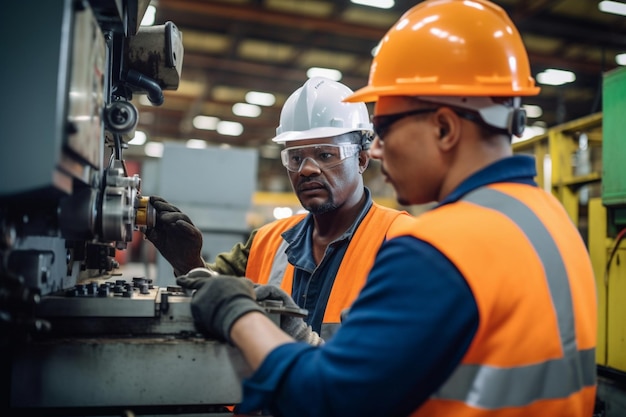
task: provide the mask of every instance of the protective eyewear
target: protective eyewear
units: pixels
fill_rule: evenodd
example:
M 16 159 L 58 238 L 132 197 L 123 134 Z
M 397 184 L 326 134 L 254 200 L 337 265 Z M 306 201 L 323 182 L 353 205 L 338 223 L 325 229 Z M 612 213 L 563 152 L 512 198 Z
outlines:
M 372 119 L 373 129 L 376 135 L 379 139 L 382 142 L 393 124 L 404 118 L 411 116 L 433 112 L 439 109 L 437 108 L 422 108 L 394 114 L 388 115 L 381 115 L 373 116 Z
M 321 169 L 327 169 L 338 165 L 348 158 L 358 154 L 361 148 L 359 144 L 344 143 L 346 144 L 325 144 L 321 145 L 317 144 L 286 148 L 281 151 L 281 160 L 286 169 L 293 172 L 299 172 L 304 164 L 305 160 L 309 159 L 313 162 Z

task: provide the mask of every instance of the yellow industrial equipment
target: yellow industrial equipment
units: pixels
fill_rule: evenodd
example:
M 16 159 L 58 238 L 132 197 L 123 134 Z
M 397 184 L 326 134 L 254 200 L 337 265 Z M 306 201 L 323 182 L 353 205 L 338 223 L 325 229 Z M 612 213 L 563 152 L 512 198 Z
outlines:
M 626 233 L 626 139 L 622 137 L 626 122 L 623 114 L 626 107 L 626 69 L 620 69 L 604 74 L 603 112 L 590 115 L 549 129 L 546 133 L 513 145 L 514 152 L 534 155 L 537 162 L 537 183 L 560 200 L 587 244 L 596 276 L 598 303 L 598 340 L 596 354 L 598 369 L 598 390 L 597 415 L 608 416 L 626 416 L 626 243 L 622 240 Z

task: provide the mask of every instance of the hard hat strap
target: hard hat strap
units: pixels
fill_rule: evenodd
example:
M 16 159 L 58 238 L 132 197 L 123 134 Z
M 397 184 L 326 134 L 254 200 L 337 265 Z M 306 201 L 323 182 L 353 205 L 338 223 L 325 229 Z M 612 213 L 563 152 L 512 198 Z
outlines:
M 477 113 L 483 123 L 489 126 L 506 132 L 511 135 L 520 136 L 522 135 L 526 122 L 526 112 L 521 106 L 521 97 L 513 97 L 511 103 L 498 102 L 492 98 L 482 96 L 478 97 L 438 96 L 419 96 L 418 99 L 427 102 L 448 105 L 452 107 L 471 110 Z

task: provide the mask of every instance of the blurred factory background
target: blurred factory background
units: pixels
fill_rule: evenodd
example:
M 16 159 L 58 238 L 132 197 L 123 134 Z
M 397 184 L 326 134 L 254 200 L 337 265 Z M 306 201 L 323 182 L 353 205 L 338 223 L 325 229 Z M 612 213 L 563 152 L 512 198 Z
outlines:
M 144 24 L 161 24 L 172 20 L 183 34 L 184 58 L 181 81 L 178 90 L 165 92 L 165 104 L 154 108 L 142 95 L 133 100 L 140 113 L 136 139 L 126 152 L 127 157 L 142 160 L 158 157 L 165 142 L 172 141 L 194 148 L 213 147 L 252 148 L 258 150 L 257 204 L 293 204 L 292 200 L 280 193 L 291 193 L 290 185 L 278 158 L 279 147 L 271 143 L 284 100 L 314 72 L 319 71 L 355 89 L 365 85 L 373 52 L 384 33 L 405 11 L 418 2 L 406 0 L 349 1 L 344 0 L 152 0 L 144 17 Z M 602 11 L 610 3 L 590 0 L 496 0 L 509 14 L 519 29 L 528 50 L 533 74 L 542 88 L 540 96 L 526 99 L 529 122 L 526 138 L 543 133 L 547 128 L 601 111 L 602 74 L 626 62 L 626 20 L 623 16 Z M 393 204 L 393 191 L 379 180 L 375 162 L 366 173 L 367 182 L 377 197 Z M 415 56 L 415 59 L 433 59 L 426 56 Z M 264 214 L 253 221 L 265 221 Z

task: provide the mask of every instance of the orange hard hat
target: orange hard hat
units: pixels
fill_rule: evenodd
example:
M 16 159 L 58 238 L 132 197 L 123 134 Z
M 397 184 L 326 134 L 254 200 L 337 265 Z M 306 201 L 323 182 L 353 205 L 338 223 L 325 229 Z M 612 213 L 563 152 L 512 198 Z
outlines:
M 350 102 L 376 102 L 380 96 L 500 96 L 507 97 L 536 95 L 540 92 L 530 73 L 528 57 L 519 32 L 502 8 L 486 0 L 426 0 L 407 11 L 383 37 L 371 65 L 368 84 L 344 100 Z

